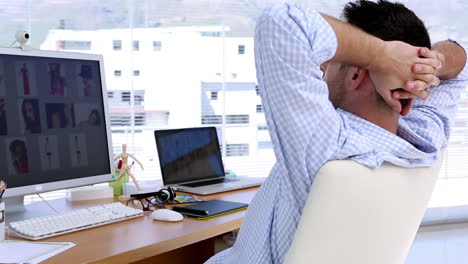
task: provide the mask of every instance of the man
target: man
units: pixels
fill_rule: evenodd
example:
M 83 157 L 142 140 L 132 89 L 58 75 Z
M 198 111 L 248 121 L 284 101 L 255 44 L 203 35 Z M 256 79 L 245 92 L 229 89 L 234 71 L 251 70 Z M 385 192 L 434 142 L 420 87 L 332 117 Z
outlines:
M 431 166 L 437 159 L 441 148 L 447 144 L 449 132 L 460 93 L 468 83 L 468 67 L 464 68 L 466 57 L 464 49 L 452 42 L 442 42 L 429 51 L 430 42 L 427 30 L 415 14 L 401 5 L 382 1 L 377 3 L 362 0 L 345 6 L 344 16 L 349 23 L 345 23 L 324 15 L 289 4 L 276 6 L 265 11 L 258 21 L 255 36 L 256 65 L 260 91 L 277 161 L 270 174 L 251 203 L 234 247 L 211 258 L 207 263 L 282 263 L 293 238 L 309 191 L 316 173 L 323 164 L 330 160 L 349 159 L 370 167 L 378 167 L 385 161 L 404 167 Z M 429 99 L 426 87 L 440 83 L 438 78 L 451 80 L 441 82 L 439 86 L 431 88 Z M 428 100 L 413 99 L 415 94 Z

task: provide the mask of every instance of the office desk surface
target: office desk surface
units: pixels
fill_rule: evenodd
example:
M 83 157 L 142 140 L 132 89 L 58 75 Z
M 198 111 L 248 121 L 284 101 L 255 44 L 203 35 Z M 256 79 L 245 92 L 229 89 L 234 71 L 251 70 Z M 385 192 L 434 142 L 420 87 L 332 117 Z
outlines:
M 180 248 L 214 237 L 239 228 L 244 217 L 246 210 L 206 220 L 198 220 L 186 218 L 181 222 L 161 222 L 152 220 L 149 211 L 142 217 L 54 237 L 42 240 L 44 242 L 74 242 L 76 246 L 41 263 L 65 263 L 69 264 L 80 263 L 110 263 L 115 264 L 136 262 Z M 205 196 L 199 196 L 207 200 L 218 199 L 249 203 L 257 191 L 257 187 Z M 114 199 L 106 199 L 87 201 L 71 202 L 61 198 L 50 202 L 58 211 L 67 211 L 91 206 L 104 203 L 111 203 Z M 17 239 L 8 236 L 7 239 Z

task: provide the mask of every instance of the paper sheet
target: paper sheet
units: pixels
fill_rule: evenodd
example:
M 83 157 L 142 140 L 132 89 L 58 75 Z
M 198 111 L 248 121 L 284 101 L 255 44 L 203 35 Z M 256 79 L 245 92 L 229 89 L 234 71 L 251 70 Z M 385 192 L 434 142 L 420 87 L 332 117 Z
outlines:
M 76 245 L 70 242 L 34 242 L 22 241 L 10 240 L 0 241 L 0 263 L 8 263 L 36 264 L 60 253 Z

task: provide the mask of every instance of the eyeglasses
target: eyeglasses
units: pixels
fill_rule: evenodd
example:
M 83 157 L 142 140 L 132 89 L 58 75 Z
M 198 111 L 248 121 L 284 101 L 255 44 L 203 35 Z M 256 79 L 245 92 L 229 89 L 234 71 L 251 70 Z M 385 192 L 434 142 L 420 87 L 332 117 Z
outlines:
M 144 211 L 153 211 L 155 210 L 164 208 L 164 202 L 160 201 L 158 197 L 154 196 L 152 197 L 148 197 L 140 199 L 133 198 L 127 201 L 126 205 L 129 206 L 129 204 L 135 207 L 136 208 L 141 209 Z
M 176 195 L 176 191 L 171 187 L 167 187 L 155 192 L 130 195 L 134 197 L 127 201 L 127 207 L 131 201 L 132 205 L 145 211 L 152 211 L 163 208 L 165 203 L 171 202 L 175 199 Z

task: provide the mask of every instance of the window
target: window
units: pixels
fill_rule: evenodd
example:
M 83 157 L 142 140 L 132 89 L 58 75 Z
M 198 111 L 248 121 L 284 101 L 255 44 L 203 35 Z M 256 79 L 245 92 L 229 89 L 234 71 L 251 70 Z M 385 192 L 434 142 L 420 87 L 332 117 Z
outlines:
M 227 144 L 226 153 L 226 154 L 228 157 L 239 156 L 248 156 L 249 154 L 249 144 Z
M 133 75 L 136 76 L 140 76 L 140 71 L 138 70 L 134 70 Z
M 254 1 L 240 7 L 237 0 L 213 1 L 191 1 L 189 6 L 183 1 L 141 1 L 73 1 L 74 10 L 63 7 L 64 0 L 52 1 L 9 1 L 3 13 L 1 46 L 11 45 L 11 29 L 22 28 L 34 28 L 35 21 L 41 21 L 40 30 L 34 30 L 32 46 L 36 49 L 49 50 L 65 50 L 104 54 L 106 76 L 116 76 L 107 80 L 107 86 L 113 91 L 113 98 L 108 100 L 112 121 L 112 139 L 116 153 L 120 153 L 122 143 L 128 143 L 128 151 L 135 154 L 145 166 L 144 172 L 134 165 L 135 174 L 139 180 L 155 180 L 160 178 L 160 170 L 157 166 L 154 144 L 146 144 L 153 139 L 153 129 L 174 128 L 171 126 L 215 126 L 224 132 L 220 142 L 224 150 L 223 157 L 227 168 L 250 175 L 267 176 L 275 160 L 269 141 L 267 127 L 261 113 L 254 112 L 253 105 L 260 105 L 259 90 L 255 76 L 253 41 L 256 19 L 265 7 L 278 1 L 272 0 Z M 433 43 L 448 37 L 455 37 L 468 45 L 468 16 L 462 16 L 466 1 L 406 0 L 405 4 L 416 12 L 430 29 Z M 468 94 L 468 90 L 463 92 L 457 118 L 453 127 L 442 175 L 447 181 L 468 179 Z M 308 6 L 337 17 L 342 8 L 343 0 L 315 1 L 297 0 L 298 4 Z M 249 143 L 249 156 L 227 156 L 227 143 Z M 145 83 L 140 80 L 144 75 L 135 76 L 133 70 L 142 69 L 149 59 L 151 66 L 151 72 L 145 72 Z M 138 52 L 133 52 L 134 40 L 138 40 Z M 217 101 L 211 99 L 211 91 L 217 91 Z M 114 64 L 112 57 L 122 61 L 124 65 Z M 209 87 L 203 91 L 202 82 L 207 82 Z M 156 76 L 153 72 L 164 73 L 164 78 Z M 64 12 L 41 12 L 45 10 L 61 10 Z M 121 56 L 113 56 L 124 51 L 131 51 Z M 174 61 L 179 54 L 183 61 Z M 91 11 L 92 19 L 85 19 Z M 71 77 L 75 70 L 69 69 Z M 248 113 L 255 115 L 251 120 Z M 186 65 L 196 65 L 196 69 Z M 162 41 L 165 46 L 162 54 Z M 243 88 L 241 81 L 247 83 Z M 16 17 L 29 19 L 12 19 Z
M 111 126 L 114 127 L 130 126 L 131 124 L 131 119 L 130 115 L 125 114 L 121 113 L 111 113 L 111 119 L 110 117 Z
M 143 111 L 143 113 L 135 113 L 134 120 L 135 126 L 144 126 L 146 122 L 146 115 Z
M 202 125 L 218 124 L 222 124 L 222 116 L 220 115 L 202 115 L 202 117 L 201 121 Z
M 153 41 L 153 51 L 161 51 L 162 49 L 162 42 L 160 41 Z
M 200 35 L 203 37 L 221 37 L 221 32 L 200 32 Z
M 249 115 L 227 115 L 226 118 L 226 123 L 229 124 L 249 124 Z
M 91 48 L 91 41 L 81 41 L 65 40 L 61 40 L 60 42 L 59 40 L 60 49 L 63 50 L 90 50 Z
M 262 105 L 256 105 L 256 112 L 259 113 L 263 113 L 263 109 Z
M 145 91 L 143 90 L 135 90 L 133 91 L 134 105 L 137 106 L 143 105 L 144 101 Z M 128 104 L 123 105 L 123 110 L 127 110 L 128 109 L 128 105 L 131 101 L 131 91 L 122 91 L 121 94 L 121 101 L 126 103 Z M 116 108 L 119 106 L 115 105 L 114 108 Z M 139 109 L 137 110 L 144 110 L 143 108 Z
M 108 98 L 114 98 L 114 92 L 108 91 L 107 94 Z
M 133 50 L 135 51 L 139 51 L 140 47 L 139 49 L 139 41 L 138 40 L 134 40 L 133 43 Z
M 217 100 L 218 98 L 218 92 L 211 92 L 211 100 Z
M 121 50 L 122 48 L 122 41 L 120 40 L 113 40 L 113 50 Z
M 122 92 L 121 97 L 122 102 L 130 102 L 131 100 L 131 93 L 129 92 Z
M 245 54 L 245 45 L 238 45 L 238 54 L 241 55 Z
M 137 105 L 142 105 L 144 101 L 144 95 L 136 94 L 134 96 L 134 104 Z

